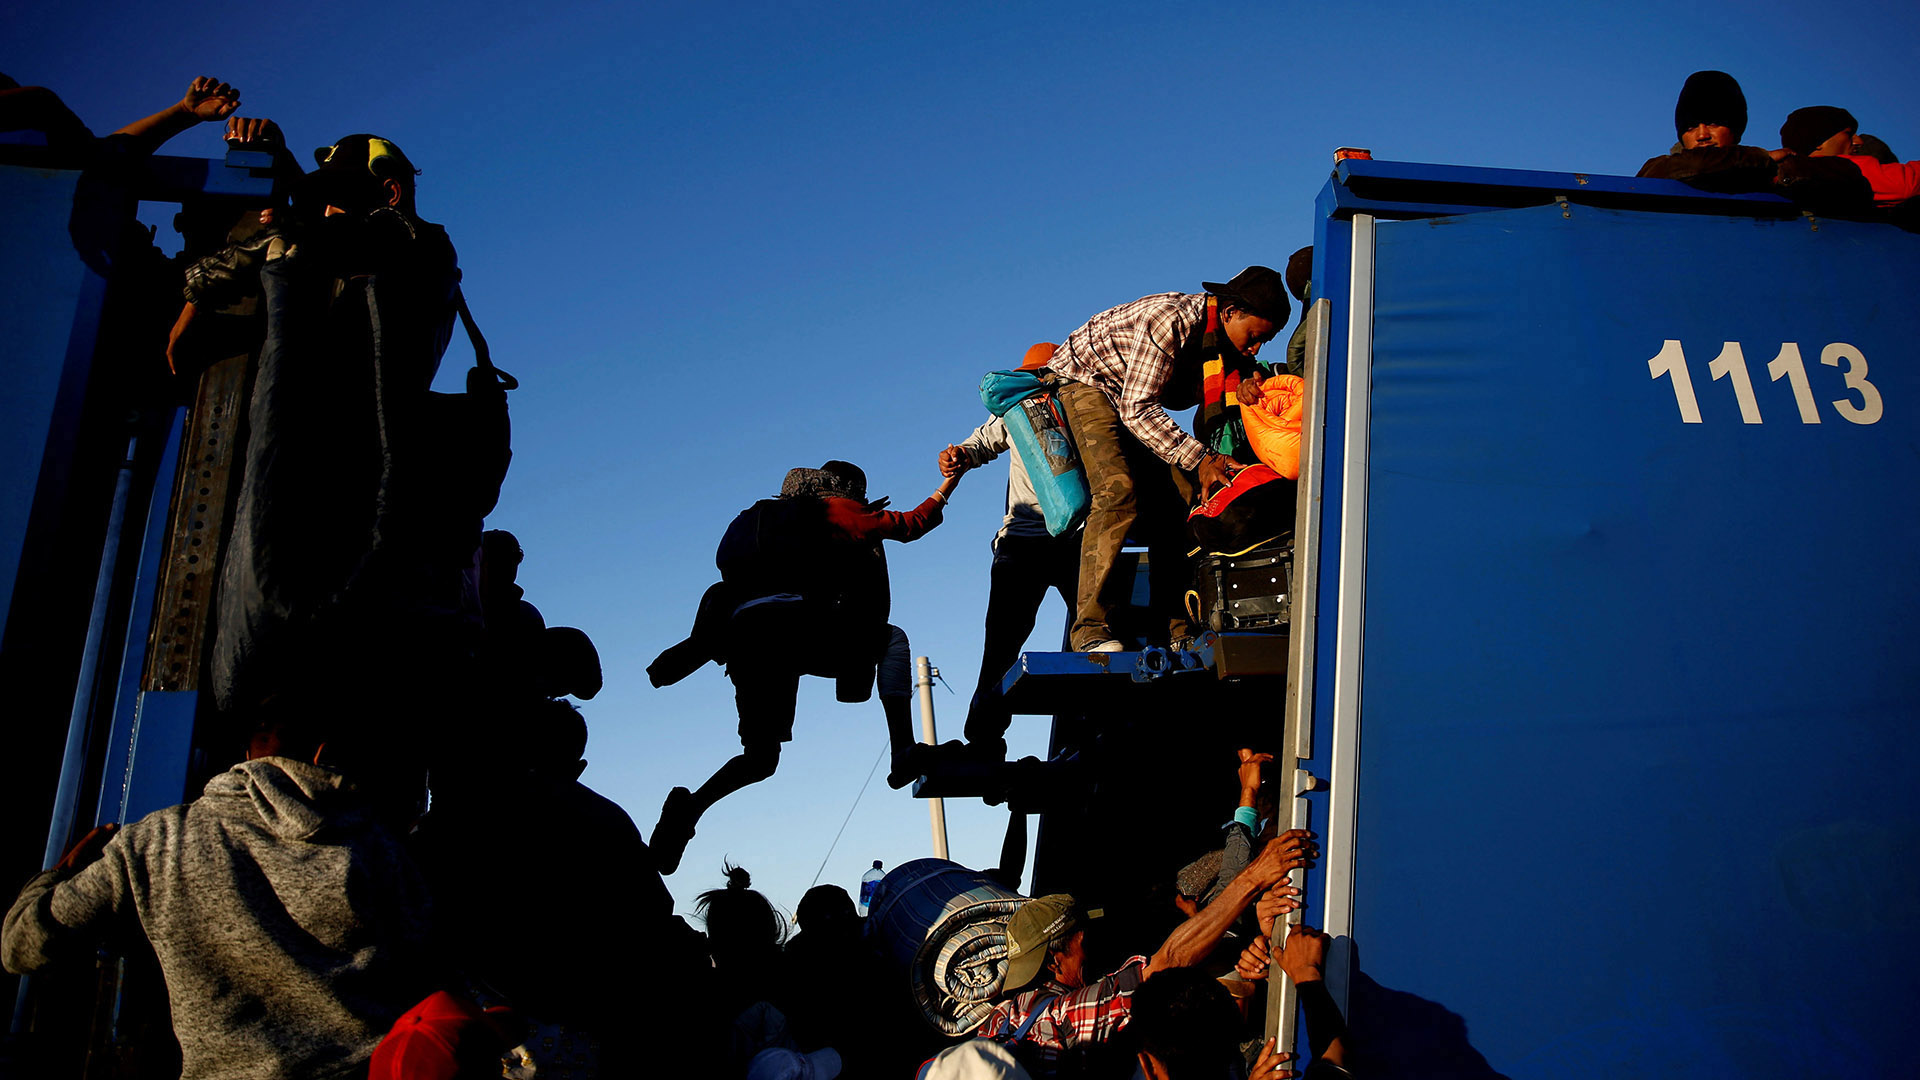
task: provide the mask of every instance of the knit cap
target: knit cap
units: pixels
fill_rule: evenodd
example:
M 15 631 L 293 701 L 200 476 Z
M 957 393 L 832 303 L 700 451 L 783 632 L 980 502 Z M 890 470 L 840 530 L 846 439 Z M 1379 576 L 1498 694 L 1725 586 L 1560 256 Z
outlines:
M 1737 81 L 1729 74 L 1714 69 L 1694 73 L 1687 78 L 1676 104 L 1674 117 L 1676 134 L 1683 133 L 1702 123 L 1727 126 L 1737 142 L 1742 136 L 1748 119 L 1747 102 Z
M 1780 130 L 1781 145 L 1801 156 L 1806 156 L 1829 138 L 1843 131 L 1857 131 L 1858 124 L 1852 114 L 1843 108 L 1822 105 L 1802 108 L 1791 112 Z

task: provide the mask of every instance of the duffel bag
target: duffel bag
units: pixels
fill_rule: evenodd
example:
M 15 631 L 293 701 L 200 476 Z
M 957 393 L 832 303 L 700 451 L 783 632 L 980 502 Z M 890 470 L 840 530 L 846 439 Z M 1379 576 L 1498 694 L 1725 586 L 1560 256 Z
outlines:
M 1191 534 L 1202 552 L 1241 551 L 1291 530 L 1294 518 L 1296 482 L 1281 476 L 1264 463 L 1241 468 L 1229 482 L 1191 510 L 1188 521 Z

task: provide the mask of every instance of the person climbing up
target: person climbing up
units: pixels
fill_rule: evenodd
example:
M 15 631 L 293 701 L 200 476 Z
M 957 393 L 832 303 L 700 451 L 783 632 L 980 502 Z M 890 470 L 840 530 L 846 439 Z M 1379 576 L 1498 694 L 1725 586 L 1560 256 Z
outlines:
M 889 622 L 890 594 L 883 540 L 912 541 L 941 524 L 943 508 L 960 477 L 949 477 L 919 507 L 907 512 L 885 511 L 886 498 L 868 502 L 865 472 L 845 461 L 830 461 L 817 469 L 790 469 L 778 498 L 761 500 L 739 514 L 724 534 L 715 558 L 723 579 L 703 596 L 690 638 L 662 653 L 647 670 L 655 687 L 677 682 L 709 660 L 724 663 L 735 687 L 742 752 L 725 763 L 696 791 L 676 786 L 668 795 L 651 841 L 661 873 L 672 874 L 703 813 L 728 794 L 774 775 L 782 744 L 791 740 L 800 676 L 835 677 L 840 702 L 861 702 L 871 697 L 876 681 L 892 745 L 889 785 L 899 789 L 924 772 L 929 750 L 914 738 L 911 705 L 910 645 L 904 632 Z

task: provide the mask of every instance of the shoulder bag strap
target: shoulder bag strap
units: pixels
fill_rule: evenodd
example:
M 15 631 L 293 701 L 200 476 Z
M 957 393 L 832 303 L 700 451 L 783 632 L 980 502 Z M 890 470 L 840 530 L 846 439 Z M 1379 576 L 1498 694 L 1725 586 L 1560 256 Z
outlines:
M 504 391 L 518 389 L 518 381 L 510 374 L 494 366 L 488 345 L 472 316 L 462 290 L 456 286 L 455 295 L 458 313 L 471 342 L 475 354 L 476 366 L 495 375 Z

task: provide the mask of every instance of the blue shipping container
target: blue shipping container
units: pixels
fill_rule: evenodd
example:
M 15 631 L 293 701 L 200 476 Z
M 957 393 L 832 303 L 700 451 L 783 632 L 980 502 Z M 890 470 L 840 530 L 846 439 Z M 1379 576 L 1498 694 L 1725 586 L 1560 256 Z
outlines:
M 1338 937 L 1328 983 L 1349 1011 L 1362 1076 L 1691 1077 L 1913 1075 L 1904 1024 L 1920 1011 L 1920 947 L 1920 671 L 1911 655 L 1920 588 L 1919 444 L 1920 238 L 1887 225 L 1811 219 L 1773 196 L 1709 196 L 1670 182 L 1364 162 L 1343 162 L 1318 203 L 1314 289 L 1326 375 L 1309 406 L 1313 467 L 1304 479 L 1292 737 L 1304 767 L 1327 782 L 1296 814 L 1322 834 L 1326 857 L 1308 881 L 1309 919 Z

